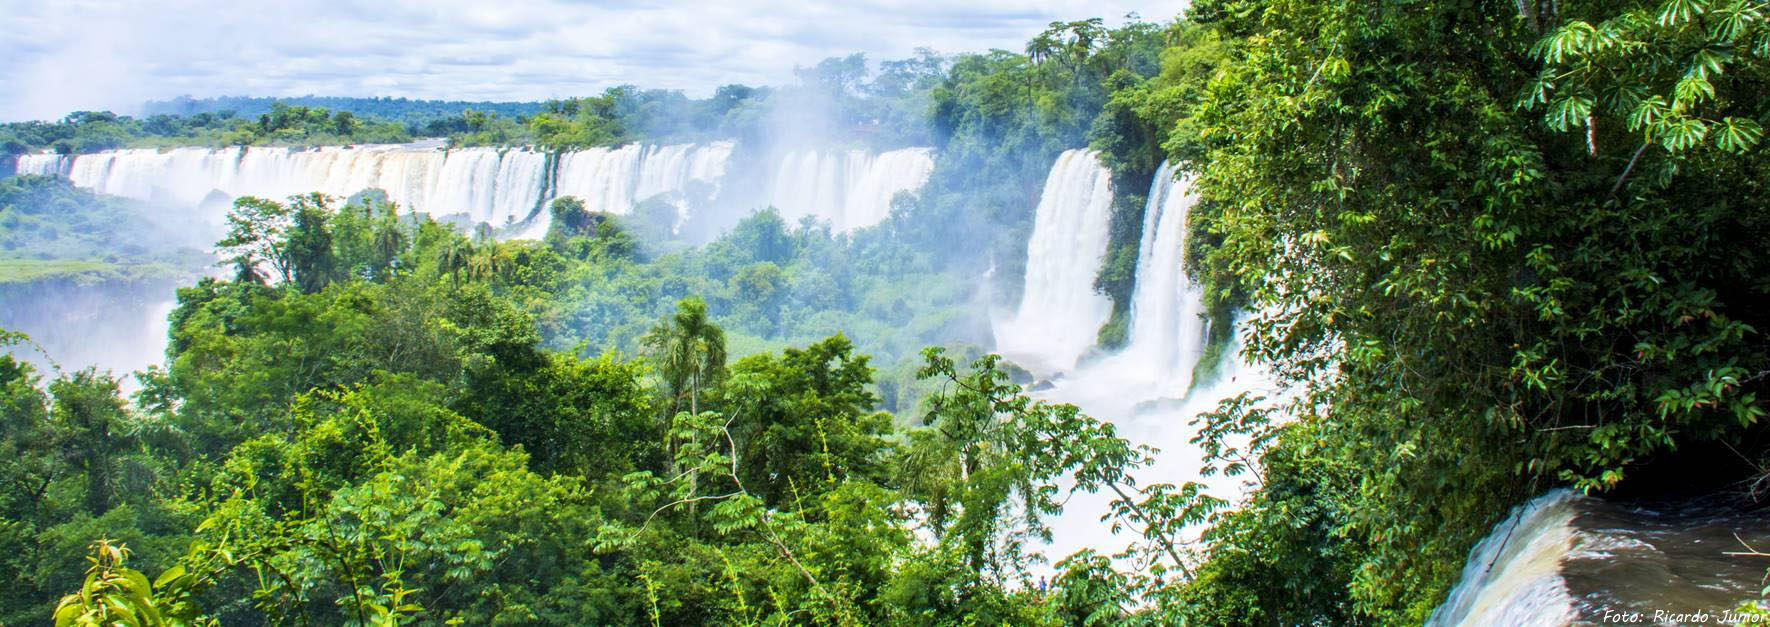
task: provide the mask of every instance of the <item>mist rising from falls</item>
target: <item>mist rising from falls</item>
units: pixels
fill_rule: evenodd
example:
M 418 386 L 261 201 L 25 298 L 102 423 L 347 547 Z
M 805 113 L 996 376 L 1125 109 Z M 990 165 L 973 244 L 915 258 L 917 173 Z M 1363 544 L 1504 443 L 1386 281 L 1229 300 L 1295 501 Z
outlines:
M 161 279 L 134 281 L 110 280 L 87 283 L 70 279 L 0 284 L 0 327 L 26 333 L 44 352 L 23 344 L 0 348 L 0 353 L 8 353 L 35 366 L 46 379 L 54 378 L 50 360 L 66 373 L 92 366 L 117 375 L 125 394 L 140 388 L 130 373 L 164 361 L 165 344 L 169 326 L 168 316 L 176 306 L 175 289 L 180 281 Z
M 1040 375 L 1069 370 L 1096 340 L 1099 328 L 1112 313 L 1109 299 L 1092 288 L 1108 247 L 1113 192 L 1110 173 L 1091 150 L 1072 150 L 1062 153 L 1049 173 L 1035 216 L 1033 232 L 1028 243 L 1024 290 L 1019 308 L 1011 319 L 997 321 L 995 328 L 997 351 Z
M 846 231 L 874 225 L 888 217 L 892 198 L 899 192 L 919 189 L 933 172 L 932 150 L 927 148 L 908 148 L 876 154 L 861 150 L 835 151 L 798 151 L 786 153 L 779 163 L 770 191 L 770 202 L 790 224 L 806 216 L 813 216 L 829 222 L 835 231 Z
M 1190 440 L 1196 435 L 1195 416 L 1216 409 L 1220 400 L 1250 391 L 1270 398 L 1280 396 L 1263 368 L 1242 362 L 1239 341 L 1231 340 L 1212 384 L 1190 390 L 1192 375 L 1203 354 L 1206 326 L 1201 290 L 1189 283 L 1182 265 L 1188 213 L 1195 199 L 1189 181 L 1178 179 L 1176 168 L 1164 163 L 1151 186 L 1140 247 L 1129 342 L 1124 351 L 1078 362 L 1095 344 L 1097 331 L 1110 313 L 1110 302 L 1092 286 L 1107 249 L 1112 198 L 1110 176 L 1091 151 L 1064 152 L 1052 169 L 1038 207 L 1028 250 L 1024 298 L 1013 318 L 996 321 L 998 351 L 1050 383 L 1032 394 L 1045 401 L 1075 404 L 1089 415 L 1113 423 L 1122 438 L 1158 449 L 1153 465 L 1133 473 L 1139 484 L 1201 482 L 1208 494 L 1235 502 L 1246 492 L 1241 478 L 1201 474 L 1202 452 Z M 1134 532 L 1113 533 L 1100 519 L 1111 510 L 1109 493 L 1078 493 L 1069 496 L 1062 514 L 1049 520 L 1053 538 L 1044 553 L 1055 561 L 1087 547 L 1105 556 L 1123 551 Z

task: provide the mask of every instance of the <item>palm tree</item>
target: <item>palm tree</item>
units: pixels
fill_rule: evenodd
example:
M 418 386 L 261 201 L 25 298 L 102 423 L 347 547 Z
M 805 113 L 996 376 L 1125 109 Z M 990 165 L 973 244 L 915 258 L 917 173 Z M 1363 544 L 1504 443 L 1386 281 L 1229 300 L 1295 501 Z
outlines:
M 438 253 L 438 272 L 449 274 L 452 282 L 458 282 L 462 270 L 467 267 L 469 260 L 473 255 L 473 247 L 466 239 L 456 237 L 451 239 L 442 246 Z
M 492 275 L 494 268 L 494 262 L 492 258 L 492 250 L 495 246 L 481 248 L 467 259 L 465 267 L 467 277 L 471 280 L 475 281 L 487 279 Z
M 511 243 L 493 241 L 479 247 L 476 255 L 468 261 L 469 274 L 474 278 L 484 280 L 502 276 L 508 273 L 515 264 L 515 255 Z
M 709 320 L 706 302 L 697 297 L 679 301 L 676 314 L 663 320 L 640 339 L 643 348 L 656 364 L 671 404 L 672 414 L 684 393 L 688 396 L 691 413 L 698 413 L 698 393 L 700 388 L 716 381 L 723 374 L 726 358 L 725 341 L 722 329 Z
M 387 268 L 390 277 L 397 269 L 398 256 L 404 251 L 408 239 L 399 222 L 398 206 L 392 203 L 386 203 L 387 213 L 378 225 L 372 235 L 373 247 Z
M 696 297 L 678 301 L 676 314 L 662 320 L 639 340 L 644 352 L 654 360 L 669 402 L 664 417 L 664 442 L 672 475 L 679 471 L 676 462 L 678 451 L 671 427 L 671 418 L 676 415 L 682 396 L 687 393 L 691 413 L 698 415 L 698 393 L 701 386 L 712 384 L 723 375 L 726 358 L 725 341 L 722 329 L 708 319 L 706 302 Z M 689 477 L 690 490 L 697 489 L 698 477 L 691 473 Z

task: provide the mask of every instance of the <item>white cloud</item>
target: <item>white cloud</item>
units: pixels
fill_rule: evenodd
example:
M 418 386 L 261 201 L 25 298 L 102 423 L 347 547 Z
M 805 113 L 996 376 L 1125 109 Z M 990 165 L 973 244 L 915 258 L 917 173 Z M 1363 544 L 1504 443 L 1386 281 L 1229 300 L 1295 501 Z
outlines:
M 722 83 L 777 84 L 791 81 L 793 67 L 859 51 L 876 60 L 906 57 L 918 46 L 949 52 L 1018 49 L 1050 21 L 1102 17 L 1117 25 L 1132 10 L 1151 20 L 1168 20 L 1184 8 L 1185 0 L 1045 0 L 956 2 L 952 0 L 736 0 L 695 4 L 626 0 L 598 1 L 544 0 L 367 0 L 256 2 L 169 0 L 151 3 L 120 0 L 0 0 L 0 12 L 10 16 L 0 41 L 0 120 L 50 119 L 78 109 L 133 110 L 142 100 L 178 96 L 255 95 L 399 96 L 430 99 L 527 100 L 594 94 L 617 84 L 679 89 L 701 96 Z

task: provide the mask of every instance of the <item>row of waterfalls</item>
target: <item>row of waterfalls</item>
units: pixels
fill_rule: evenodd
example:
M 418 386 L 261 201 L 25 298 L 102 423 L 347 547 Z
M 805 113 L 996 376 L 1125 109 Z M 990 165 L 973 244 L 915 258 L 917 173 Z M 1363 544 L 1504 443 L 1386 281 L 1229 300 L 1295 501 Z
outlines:
M 812 216 L 841 231 L 874 225 L 888 217 L 895 194 L 920 188 L 935 166 L 931 149 L 915 148 L 878 153 L 853 150 L 785 151 L 737 181 L 731 143 L 623 146 L 553 154 L 522 148 L 447 148 L 434 142 L 394 146 L 125 150 L 78 156 L 26 155 L 19 160 L 20 173 L 66 175 L 77 185 L 107 194 L 213 208 L 214 194 L 276 196 L 315 191 L 344 196 L 370 187 L 385 190 L 393 201 L 437 215 L 463 215 L 530 238 L 545 231 L 547 198 L 577 196 L 591 209 L 624 214 L 655 197 L 676 206 L 680 226 L 697 209 L 718 210 L 721 196 L 775 206 L 789 222 Z M 1210 494 L 1236 502 L 1247 489 L 1233 478 L 1202 476 L 1192 420 L 1222 399 L 1246 393 L 1283 398 L 1260 366 L 1242 362 L 1233 333 L 1211 333 L 1201 290 L 1190 281 L 1183 257 L 1188 215 L 1196 199 L 1190 180 L 1169 163 L 1162 164 L 1148 189 L 1126 345 L 1113 352 L 1096 347 L 1097 332 L 1111 314 L 1111 302 L 1093 288 L 1108 249 L 1114 179 L 1091 150 L 1063 152 L 1049 172 L 1033 221 L 1021 302 L 994 315 L 995 349 L 1040 378 L 1035 394 L 1046 400 L 1073 403 L 1091 415 L 1114 422 L 1121 436 L 1161 450 L 1154 465 L 1138 474 L 1141 484 L 1203 482 Z M 1721 613 L 1753 595 L 1764 564 L 1722 555 L 1743 545 L 1770 547 L 1770 533 L 1758 518 L 1700 504 L 1624 505 L 1556 490 L 1518 508 L 1473 550 L 1461 581 L 1430 619 L 1436 625 L 1550 625 L 1603 620 L 1610 612 L 1637 612 L 1641 622 L 1671 624 L 1693 620 L 1689 612 Z M 1044 553 L 1061 557 L 1084 548 L 1115 554 L 1129 541 L 1099 522 L 1110 506 L 1106 495 L 1076 494 L 1052 525 L 1054 542 Z M 1194 375 L 1211 354 L 1223 355 L 1206 379 Z M 1211 336 L 1230 336 L 1228 350 L 1205 351 Z M 168 306 L 140 307 L 162 319 Z M 146 364 L 105 363 L 121 370 Z
M 434 140 L 407 144 L 309 148 L 267 147 L 128 149 L 78 155 L 30 154 L 19 157 L 17 169 L 20 174 L 65 175 L 76 185 L 105 194 L 159 202 L 172 207 L 201 207 L 207 221 L 219 224 L 228 204 L 209 202 L 218 194 L 227 199 L 247 195 L 276 198 L 315 191 L 342 197 L 370 188 L 384 190 L 392 202 L 437 216 L 463 216 L 472 221 L 507 229 L 510 236 L 535 237 L 545 232 L 549 213 L 542 210 L 548 198 L 576 196 L 591 210 L 627 215 L 642 202 L 661 197 L 676 207 L 678 228 L 697 210 L 740 215 L 763 204 L 771 204 L 792 221 L 809 215 L 829 223 L 838 231 L 868 227 L 885 219 L 895 194 L 920 188 L 933 170 L 932 150 L 915 147 L 878 153 L 862 150 L 804 150 L 783 153 L 771 161 L 772 176 L 728 182 L 735 145 L 730 142 L 664 145 L 638 144 L 554 153 L 527 148 L 468 147 L 451 149 Z

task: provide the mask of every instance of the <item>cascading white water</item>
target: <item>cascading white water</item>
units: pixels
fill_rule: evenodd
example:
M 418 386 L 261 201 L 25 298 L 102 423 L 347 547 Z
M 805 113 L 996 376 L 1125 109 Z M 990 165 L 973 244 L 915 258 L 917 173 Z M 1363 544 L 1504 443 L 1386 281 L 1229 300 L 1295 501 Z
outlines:
M 1576 496 L 1567 490 L 1558 490 L 1520 506 L 1471 552 L 1460 582 L 1426 623 L 1430 626 L 1468 625 L 1564 625 L 1574 618 L 1574 602 L 1560 574 L 1561 559 L 1569 553 L 1575 540 L 1574 520 Z
M 277 198 L 314 191 L 343 197 L 370 188 L 383 189 L 393 202 L 438 216 L 460 215 L 501 227 L 525 221 L 517 237 L 538 237 L 545 233 L 550 215 L 540 209 L 548 196 L 576 196 L 591 210 L 627 215 L 642 202 L 661 195 L 703 190 L 702 198 L 671 197 L 678 213 L 675 225 L 679 230 L 695 206 L 719 196 L 735 143 L 657 145 L 636 144 L 563 153 L 550 173 L 547 154 L 530 148 L 446 148 L 437 140 L 409 144 L 308 148 L 285 147 L 129 149 L 74 156 L 32 154 L 19 156 L 16 170 L 23 174 L 64 174 L 77 185 L 102 193 L 194 207 L 214 192 Z M 771 194 L 775 204 L 791 220 L 814 214 L 843 231 L 877 224 L 888 215 L 892 198 L 899 192 L 919 188 L 933 171 L 932 149 L 908 148 L 874 155 L 865 151 L 800 152 L 784 155 L 773 179 L 750 188 L 761 197 Z M 224 210 L 217 209 L 203 220 L 220 225 Z
M 40 153 L 33 153 L 18 156 L 15 168 L 16 174 L 43 175 L 66 175 L 71 159 L 63 155 Z
M 639 204 L 661 194 L 680 193 L 688 190 L 691 182 L 707 183 L 716 192 L 724 176 L 734 144 L 730 142 L 714 142 L 709 144 L 684 144 L 661 146 L 633 144 L 612 148 L 597 148 L 567 153 L 560 157 L 556 196 L 572 196 L 584 201 L 587 210 L 627 215 Z M 550 221 L 550 214 L 543 212 L 524 232 L 525 237 L 539 237 L 544 234 Z M 680 199 L 674 201 L 678 214 L 675 226 L 679 229 L 691 208 Z
M 892 199 L 898 192 L 918 190 L 933 172 L 932 150 L 927 148 L 908 148 L 876 154 L 861 150 L 837 152 L 802 151 L 788 153 L 781 158 L 770 191 L 770 202 L 790 224 L 806 216 L 813 216 L 830 223 L 835 231 L 846 231 L 876 225 L 888 216 Z
M 568 153 L 561 155 L 556 190 L 557 196 L 573 196 L 584 202 L 588 210 L 624 214 L 629 212 L 635 203 L 636 173 L 644 147 L 638 143 L 615 148 L 598 148 Z
M 1248 493 L 1244 477 L 1232 477 L 1219 473 L 1207 477 L 1202 473 L 1203 451 L 1191 441 L 1199 432 L 1193 421 L 1201 414 L 1215 410 L 1221 400 L 1249 392 L 1269 399 L 1259 406 L 1278 407 L 1283 396 L 1263 367 L 1243 361 L 1239 340 L 1232 340 L 1213 383 L 1187 392 L 1184 381 L 1169 387 L 1149 384 L 1149 380 L 1133 376 L 1136 365 L 1119 359 L 1091 363 L 1053 382 L 1052 386 L 1032 395 L 1044 401 L 1074 404 L 1088 415 L 1114 424 L 1118 435 L 1133 443 L 1154 448 L 1153 463 L 1132 473 L 1139 487 L 1160 482 L 1178 486 L 1191 482 L 1203 484 L 1205 494 L 1237 503 Z M 1111 511 L 1112 493 L 1100 492 L 1069 495 L 1062 513 L 1049 521 L 1053 539 L 1045 552 L 1054 562 L 1085 548 L 1105 556 L 1120 553 L 1136 538 L 1132 529 L 1114 533 L 1101 519 Z M 1198 529 L 1192 529 L 1183 541 L 1196 541 Z M 1233 446 L 1246 446 L 1240 440 L 1227 443 Z M 1197 362 L 1186 364 L 1189 371 Z
M 1182 263 L 1187 214 L 1194 200 L 1189 181 L 1178 179 L 1176 168 L 1164 163 L 1152 184 L 1145 215 L 1133 305 L 1130 345 L 1119 353 L 1077 365 L 1078 358 L 1095 342 L 1096 332 L 1110 312 L 1110 303 L 1092 287 L 1107 246 L 1111 199 L 1110 176 L 1090 151 L 1070 151 L 1061 156 L 1049 177 L 1035 217 L 1034 233 L 1028 247 L 1026 292 L 1014 318 L 996 323 L 998 351 L 1043 377 L 1053 377 L 1049 386 L 1033 394 L 1042 400 L 1075 404 L 1089 415 L 1113 423 L 1122 438 L 1158 449 L 1152 466 L 1133 472 L 1140 484 L 1203 482 L 1207 494 L 1236 502 L 1246 492 L 1241 477 L 1203 476 L 1200 449 L 1190 441 L 1198 432 L 1192 422 L 1197 415 L 1216 409 L 1220 400 L 1250 392 L 1270 398 L 1281 396 L 1262 367 L 1241 362 L 1239 341 L 1232 341 L 1213 382 L 1189 393 L 1192 374 L 1202 355 L 1206 324 L 1202 317 L 1202 292 L 1189 284 Z M 1111 510 L 1112 495 L 1104 493 L 1070 494 L 1062 514 L 1049 521 L 1053 538 L 1045 553 L 1055 561 L 1088 547 L 1105 556 L 1121 552 L 1133 538 L 1114 534 L 1100 519 Z
M 1728 554 L 1770 545 L 1770 527 L 1764 514 L 1722 499 L 1701 498 L 1686 502 L 1616 503 L 1558 489 L 1518 507 L 1471 550 L 1460 581 L 1429 619 L 1428 625 L 1500 626 L 1614 622 L 1681 624 L 1747 621 L 1732 609 L 1760 599 L 1765 562 Z M 1191 421 L 1223 400 L 1246 392 L 1270 397 L 1265 407 L 1283 407 L 1288 391 L 1276 388 L 1266 369 L 1242 360 L 1238 338 L 1232 342 L 1216 378 L 1189 390 L 1205 334 L 1201 293 L 1187 283 L 1181 261 L 1188 211 L 1193 201 L 1187 181 L 1174 179 L 1172 168 L 1164 164 L 1152 187 L 1146 214 L 1133 300 L 1130 343 L 1125 350 L 1062 372 L 1033 395 L 1043 400 L 1075 404 L 1088 414 L 1114 423 L 1123 438 L 1159 449 L 1152 466 L 1132 472 L 1139 484 L 1200 482 L 1211 495 L 1238 502 L 1248 488 L 1239 478 L 1201 475 L 1201 452 L 1191 441 L 1198 431 Z M 1111 510 L 1109 494 L 1079 493 L 1066 496 L 1063 513 L 1048 520 L 1053 540 L 1042 552 L 1054 562 L 1087 548 L 1101 555 L 1119 554 L 1134 539 L 1134 528 L 1115 535 L 1101 520 Z M 1041 204 L 1027 266 L 1029 295 L 1036 284 L 1068 286 L 1058 295 L 1073 302 L 1094 298 L 1090 283 L 1055 280 L 1064 269 L 1053 264 L 1052 252 L 1038 245 L 1039 232 L 1060 223 L 1077 232 L 1086 230 L 1052 205 L 1053 194 L 1083 195 L 1057 179 L 1076 164 L 1059 161 Z M 1181 540 L 1196 540 L 1196 528 Z M 1087 263 L 1088 277 L 1098 264 Z
M 1759 557 L 1741 554 L 1770 544 L 1770 529 L 1764 513 L 1732 493 L 1639 502 L 1613 501 L 1558 488 L 1517 507 L 1472 549 L 1458 582 L 1426 622 L 1433 626 L 1493 626 L 1621 623 L 1667 625 L 1694 624 L 1745 624 L 1753 621 L 1732 612 L 1746 602 L 1761 603 L 1766 562 Z
M 1202 290 L 1191 284 L 1183 263 L 1188 214 L 1195 200 L 1190 180 L 1177 180 L 1178 173 L 1168 162 L 1163 161 L 1152 183 L 1146 205 L 1135 287 L 1130 310 L 1130 325 L 1127 347 L 1117 358 L 1135 364 L 1154 382 L 1183 392 L 1190 383 L 1194 366 L 1202 354 L 1207 334 Z
M 529 149 L 468 148 L 444 151 L 438 141 L 410 144 L 305 149 L 284 147 L 131 149 L 73 156 L 27 155 L 20 159 L 19 172 L 38 174 L 65 173 L 75 185 L 105 194 L 197 207 L 214 190 L 235 197 L 249 195 L 278 198 L 311 191 L 344 197 L 369 188 L 383 189 L 392 201 L 436 216 L 460 214 L 499 226 L 527 218 L 540 203 L 546 175 L 546 155 Z M 206 220 L 220 224 L 222 215 L 204 216 Z
M 1028 255 L 1022 299 L 1016 314 L 1008 320 L 998 320 L 994 329 L 998 351 L 1043 377 L 1072 369 L 1085 351 L 1095 343 L 1098 330 L 1111 313 L 1111 302 L 1092 287 L 1108 247 L 1112 198 L 1111 175 L 1091 150 L 1069 150 L 1060 156 L 1048 176 L 1035 216 L 1034 229 L 1028 244 Z
M 135 282 L 121 281 L 98 281 L 87 285 L 75 280 L 53 280 L 30 284 L 14 283 L 0 291 L 0 327 L 29 334 L 35 344 L 0 345 L 0 354 L 8 354 L 37 366 L 39 374 L 54 377 L 53 366 L 69 373 L 88 366 L 117 375 L 124 394 L 140 389 L 139 382 L 128 374 L 151 365 L 163 363 L 170 315 L 176 304 L 174 292 L 179 280 L 152 279 Z

